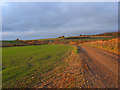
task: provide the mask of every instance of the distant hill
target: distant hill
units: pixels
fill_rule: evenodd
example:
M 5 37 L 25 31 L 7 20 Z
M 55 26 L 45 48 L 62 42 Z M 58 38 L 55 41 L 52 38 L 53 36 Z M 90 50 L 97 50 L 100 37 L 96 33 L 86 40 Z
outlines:
M 109 32 L 100 34 L 94 35 L 97 36 L 111 36 L 116 37 L 120 36 L 120 31 L 116 32 Z
M 64 39 L 88 39 L 93 38 L 91 39 L 96 38 L 108 38 L 112 37 L 110 38 L 115 37 L 119 37 L 120 35 L 120 31 L 116 32 L 110 32 L 104 33 L 93 35 L 83 35 L 81 34 L 78 36 L 65 37 Z

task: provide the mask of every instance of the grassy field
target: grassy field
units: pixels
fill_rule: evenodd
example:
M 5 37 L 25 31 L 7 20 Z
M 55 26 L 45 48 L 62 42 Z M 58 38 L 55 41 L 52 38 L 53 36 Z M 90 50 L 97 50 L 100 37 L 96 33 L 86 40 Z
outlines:
M 22 43 L 18 41 L 2 41 L 3 44 L 7 44 L 18 43 Z
M 62 62 L 63 58 L 65 58 L 71 53 L 74 48 L 72 46 L 60 45 L 33 45 L 35 46 L 31 46 L 15 47 L 8 47 L 2 48 L 2 74 L 3 78 L 2 82 L 3 88 L 12 87 L 34 87 L 36 83 L 40 83 L 38 82 L 42 79 L 40 78 L 44 78 L 46 77 L 41 77 L 41 75 L 50 71 L 56 67 L 57 66 L 61 65 L 61 67 L 64 67 L 66 65 Z
M 18 44 L 22 44 L 22 43 L 18 41 L 0 41 L 0 44 L 2 42 L 2 45 L 15 44 L 15 43 Z

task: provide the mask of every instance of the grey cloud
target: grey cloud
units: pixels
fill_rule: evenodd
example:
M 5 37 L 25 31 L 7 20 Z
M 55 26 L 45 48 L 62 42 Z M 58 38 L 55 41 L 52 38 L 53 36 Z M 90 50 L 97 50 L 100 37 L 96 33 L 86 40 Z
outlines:
M 69 2 L 65 3 L 45 2 L 46 3 L 42 2 L 36 3 L 38 2 L 33 3 L 33 2 L 30 3 L 26 2 L 28 3 L 22 2 L 24 3 L 7 3 L 8 5 L 8 7 L 3 7 L 3 11 L 2 15 L 3 23 L 2 21 L 3 29 L 2 27 L 3 33 L 3 39 L 15 39 L 18 37 L 22 39 L 29 39 L 55 37 L 57 37 L 61 35 L 67 35 L 65 36 L 74 35 L 79 35 L 80 33 L 87 34 L 92 34 L 106 32 L 113 31 L 117 31 L 117 19 L 118 15 L 117 8 L 117 3 L 97 3 L 93 2 L 89 3 L 77 3 Z M 5 34 L 7 33 L 12 33 L 10 34 Z

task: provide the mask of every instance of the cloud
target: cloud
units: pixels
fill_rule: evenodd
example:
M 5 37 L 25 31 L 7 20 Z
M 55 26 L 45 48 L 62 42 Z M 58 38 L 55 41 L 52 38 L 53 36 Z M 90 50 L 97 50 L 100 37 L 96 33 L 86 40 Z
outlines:
M 85 34 L 92 34 L 106 32 L 113 31 L 117 31 L 118 23 L 117 25 L 118 20 L 117 19 L 118 15 L 118 11 L 117 2 L 105 3 L 107 2 L 100 3 L 96 2 L 89 2 L 85 3 L 81 2 L 77 3 L 69 2 L 18 2 L 12 2 L 10 3 L 6 3 L 8 4 L 7 7 L 3 7 L 2 18 L 2 26 L 3 24 L 2 31 L 3 31 L 2 36 L 3 39 L 14 39 L 18 38 L 23 39 L 35 39 L 53 37 L 57 37 L 63 35 L 67 36 L 74 35 L 79 35 L 80 33 Z

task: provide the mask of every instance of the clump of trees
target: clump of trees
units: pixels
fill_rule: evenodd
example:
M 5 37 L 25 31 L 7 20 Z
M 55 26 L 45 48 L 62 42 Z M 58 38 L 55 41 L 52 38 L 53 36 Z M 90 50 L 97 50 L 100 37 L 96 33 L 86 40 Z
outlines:
M 19 38 L 18 38 L 14 41 L 19 41 Z

